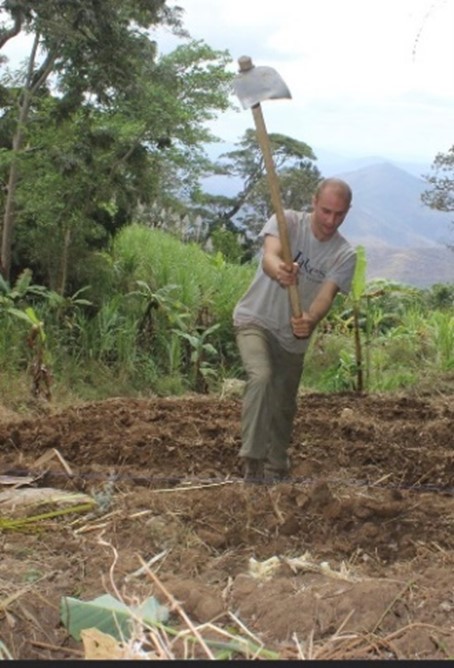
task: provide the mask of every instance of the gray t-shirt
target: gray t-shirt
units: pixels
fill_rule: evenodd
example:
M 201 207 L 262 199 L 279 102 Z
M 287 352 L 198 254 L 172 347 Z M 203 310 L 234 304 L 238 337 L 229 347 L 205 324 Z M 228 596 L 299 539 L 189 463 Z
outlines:
M 292 256 L 299 265 L 298 289 L 302 310 L 307 311 L 324 281 L 329 280 L 336 283 L 342 293 L 347 293 L 350 289 L 355 267 L 356 253 L 347 240 L 338 231 L 331 239 L 321 242 L 312 233 L 310 222 L 310 214 L 286 209 L 285 213 Z M 259 266 L 251 285 L 235 307 L 233 314 L 234 326 L 239 327 L 254 324 L 262 327 L 272 332 L 280 342 L 283 348 L 292 353 L 304 353 L 309 344 L 309 339 L 298 339 L 293 334 L 290 322 L 292 314 L 288 291 L 264 272 L 260 258 Z M 259 236 L 263 239 L 267 234 L 279 236 L 277 220 L 274 214 L 265 224 Z

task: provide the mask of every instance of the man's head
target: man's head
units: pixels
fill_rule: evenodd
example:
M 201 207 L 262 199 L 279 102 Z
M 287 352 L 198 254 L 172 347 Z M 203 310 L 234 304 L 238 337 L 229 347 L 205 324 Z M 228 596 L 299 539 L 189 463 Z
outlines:
M 352 199 L 352 192 L 350 186 L 343 180 L 336 178 L 328 178 L 321 181 L 316 190 L 313 197 L 313 211 L 311 217 L 313 233 L 319 241 L 324 241 L 328 240 L 332 237 L 343 222 L 350 208 Z

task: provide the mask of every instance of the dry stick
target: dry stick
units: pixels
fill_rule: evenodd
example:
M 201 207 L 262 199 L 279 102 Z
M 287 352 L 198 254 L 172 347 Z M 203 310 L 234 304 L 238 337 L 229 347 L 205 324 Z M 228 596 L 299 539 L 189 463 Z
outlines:
M 429 469 L 422 474 L 412 485 L 410 489 L 417 489 L 417 486 L 421 484 L 424 480 L 431 477 L 433 472 L 437 470 L 438 464 L 439 463 L 435 464 Z
M 24 587 L 0 601 L 0 611 L 4 609 L 6 610 L 9 605 L 24 594 L 29 592 L 40 582 L 56 574 L 58 571 L 52 571 L 47 573 L 33 582 L 33 584 L 28 585 Z
M 339 659 L 343 660 L 349 658 L 354 658 L 353 651 L 359 649 L 364 641 L 364 640 L 368 643 L 368 647 L 363 648 L 363 651 L 369 651 L 371 645 L 367 638 L 368 637 L 364 638 L 363 636 L 357 636 L 352 643 L 348 643 L 346 648 L 341 647 L 326 655 L 318 657 L 324 660 L 334 660 Z
M 147 572 L 148 569 L 158 561 L 164 557 L 169 553 L 169 549 L 165 549 L 158 554 L 153 556 L 146 564 L 146 569 L 145 567 L 141 567 L 132 573 L 128 574 L 125 578 L 125 582 L 129 582 L 132 578 L 137 577 Z
M 350 618 L 354 613 L 354 609 L 352 609 L 346 616 L 344 620 L 343 620 L 338 628 L 328 642 L 334 642 L 341 638 L 340 634 L 342 630 L 345 626 Z M 314 660 L 318 658 L 318 651 L 317 651 L 314 656 Z M 313 641 L 313 630 L 311 631 L 312 639 Z M 323 651 L 323 647 L 319 649 L 321 649 L 321 651 Z M 351 637 L 347 638 L 351 640 Z M 356 640 L 356 635 L 354 637 Z
M 34 595 L 39 599 L 47 606 L 52 608 L 56 611 L 59 611 L 59 605 L 53 602 L 46 598 L 38 591 L 33 591 Z
M 314 647 L 313 643 L 314 637 L 314 633 L 313 629 L 312 629 L 309 635 L 309 639 L 308 646 L 309 644 L 308 655 L 308 659 L 309 659 L 314 656 Z
M 166 629 L 157 627 L 153 629 L 150 633 L 151 641 L 154 645 L 159 653 L 162 659 L 170 660 L 176 658 L 173 653 L 171 649 L 171 643 L 168 636 Z
M 387 474 L 382 476 L 376 481 L 371 483 L 370 486 L 373 487 L 378 485 L 383 482 L 387 479 L 393 475 L 393 473 L 389 473 Z
M 441 629 L 433 625 L 421 622 L 415 622 L 402 627 L 385 637 L 386 641 L 399 637 L 403 633 L 411 629 L 418 628 L 424 628 L 429 629 L 440 632 L 446 635 L 451 636 L 452 630 L 445 629 Z
M 362 644 L 366 641 L 367 645 L 363 650 L 368 652 L 371 648 L 377 651 L 377 647 L 369 639 L 367 635 L 361 634 L 353 634 L 341 636 L 338 635 L 341 629 L 349 619 L 351 612 L 341 625 L 336 633 L 329 640 L 327 644 L 331 642 L 349 641 L 342 646 L 335 648 L 330 648 L 326 649 L 326 645 L 322 646 L 316 654 L 316 659 L 330 660 L 337 659 L 354 658 L 354 651 L 360 649 Z
M 263 642 L 248 629 L 235 614 L 230 611 L 229 610 L 228 614 L 241 629 L 256 643 L 257 647 L 257 651 L 253 657 L 255 660 L 264 647 Z
M 41 466 L 46 463 L 51 459 L 55 457 L 57 458 L 62 466 L 69 477 L 73 477 L 74 474 L 70 466 L 61 454 L 56 448 L 53 448 L 48 450 L 40 457 L 34 462 L 34 466 L 37 467 Z
M 252 512 L 251 495 L 251 491 L 248 484 L 240 488 L 240 492 L 244 500 L 246 514 L 246 518 L 245 527 L 246 531 L 249 531 L 251 527 L 253 514 Z
M 113 561 L 109 570 L 109 577 L 113 590 L 117 597 L 120 601 L 124 602 L 123 598 L 118 590 L 113 577 L 114 573 L 115 566 L 118 560 L 118 552 L 114 546 L 107 541 L 103 540 L 100 535 L 98 539 L 98 543 L 105 546 L 109 547 L 113 550 L 114 557 Z M 169 658 L 168 654 L 162 646 L 157 642 L 158 638 L 160 640 L 157 633 L 151 633 L 153 642 L 157 650 L 161 653 L 161 658 L 165 659 Z M 121 637 L 121 630 L 118 628 Z M 162 656 L 163 650 L 165 656 Z M 142 624 L 142 620 L 137 620 L 141 622 Z
M 452 658 L 452 653 L 449 652 L 448 649 L 444 643 L 434 635 L 430 634 L 429 636 L 432 641 L 438 649 L 444 653 L 448 658 Z
M 172 594 L 167 590 L 157 577 L 147 566 L 144 560 L 138 555 L 139 560 L 146 571 L 156 585 L 167 598 L 170 602 L 173 609 L 175 609 L 192 631 L 200 643 L 210 660 L 215 660 L 216 659 L 205 642 L 184 611 Z
M 229 611 L 228 610 L 228 614 L 231 618 L 239 627 L 241 629 L 258 645 L 264 646 L 261 640 L 247 628 L 244 624 L 233 612 Z
M 405 658 L 392 642 L 386 639 L 381 639 L 381 642 L 385 644 L 395 656 L 396 660 L 402 660 Z
M 173 493 L 177 492 L 179 493 L 187 491 L 191 491 L 210 488 L 223 486 L 228 485 L 235 484 L 235 481 L 225 481 L 217 483 L 210 483 L 198 485 L 188 486 L 182 486 L 171 488 L 167 488 L 154 490 L 150 490 L 150 493 L 156 494 L 157 493 Z
M 50 639 L 50 633 L 46 631 L 46 630 L 38 620 L 35 615 L 32 614 L 19 599 L 17 602 L 17 606 L 22 613 L 22 617 L 33 625 L 41 632 L 41 634 Z
M 404 658 L 401 654 L 399 650 L 395 647 L 393 643 L 386 638 L 379 638 L 377 635 L 376 640 L 379 646 L 380 645 L 389 650 L 394 654 L 396 659 L 402 659 Z
M 114 592 L 118 599 L 119 600 L 124 603 L 123 598 L 118 589 L 114 580 L 114 570 L 119 557 L 118 552 L 112 544 L 107 541 L 103 540 L 100 535 L 98 539 L 98 543 L 111 548 L 113 552 L 114 557 L 111 565 L 109 571 L 109 579 Z M 117 629 L 121 638 L 123 637 L 121 631 L 117 623 Z
M 393 608 L 395 604 L 412 585 L 413 585 L 417 578 L 413 578 L 412 580 L 408 581 L 402 589 L 392 600 L 378 620 L 371 630 L 371 633 L 375 633 L 375 632 L 389 612 Z
M 369 652 L 371 648 L 377 651 L 377 647 L 371 643 L 371 640 L 366 636 L 357 636 L 356 638 L 352 638 L 353 642 L 347 643 L 346 647 L 337 648 L 330 652 L 329 649 L 327 655 L 318 654 L 318 658 L 323 658 L 324 660 L 331 659 L 329 660 L 335 659 L 337 654 L 341 653 L 340 658 L 344 659 L 347 658 L 353 658 L 352 653 L 359 648 L 365 640 L 368 645 L 369 646 L 362 649 Z M 414 580 L 410 580 L 405 586 L 393 599 L 382 614 L 374 626 L 370 633 L 373 634 L 388 613 L 392 608 L 396 602 L 408 588 L 413 584 Z M 389 643 L 390 637 L 386 637 L 384 641 Z M 321 651 L 323 652 L 323 647 Z
M 369 646 L 367 651 L 369 651 L 372 649 L 378 656 L 380 653 L 380 639 L 375 637 L 369 637 L 368 635 L 367 639 Z
M 313 652 L 313 642 L 314 630 L 312 629 L 309 634 L 309 638 L 307 642 L 308 647 L 307 654 L 307 658 L 305 657 L 304 652 L 299 641 L 296 633 L 292 633 L 292 639 L 296 645 L 298 655 L 297 660 L 313 660 L 316 658 Z
M 452 631 L 447 629 L 442 629 L 426 623 L 419 623 L 415 622 L 405 626 L 379 640 L 379 642 L 390 648 L 395 654 L 398 659 L 399 657 L 399 652 L 390 642 L 412 628 L 424 628 L 433 630 L 451 637 Z M 341 659 L 354 658 L 352 655 L 353 651 L 360 648 L 361 644 L 365 639 L 369 646 L 369 647 L 364 648 L 364 652 L 370 650 L 371 644 L 367 637 L 357 637 L 356 642 L 351 643 L 350 647 L 344 648 L 340 648 L 324 656 L 318 655 L 318 658 L 328 659 L 332 660 L 337 658 Z
M 90 532 L 93 531 L 104 529 L 108 526 L 109 522 L 103 522 L 105 523 L 89 526 L 90 525 L 85 525 L 79 529 L 74 530 L 74 534 L 77 535 Z
M 30 644 L 38 647 L 52 651 L 60 651 L 82 657 L 84 656 L 84 652 L 80 650 L 65 648 L 47 643 L 38 641 L 30 640 Z
M 112 511 L 101 516 L 96 516 L 95 521 L 99 524 L 90 524 L 89 522 L 85 524 L 79 528 L 73 531 L 77 534 L 92 531 L 97 529 L 101 529 L 105 528 L 108 524 L 107 520 L 111 520 L 115 516 L 121 515 L 123 511 L 120 509 Z M 80 524 L 82 518 L 76 518 L 68 525 L 72 526 L 76 524 Z
M 401 652 L 392 642 L 386 641 L 382 638 L 380 638 L 379 641 L 380 645 L 382 645 L 383 649 L 392 654 L 395 660 L 401 660 L 405 659 Z
M 199 626 L 199 630 L 207 630 L 212 631 L 223 638 L 227 638 L 232 641 L 236 645 L 236 649 L 244 654 L 245 654 L 247 649 L 254 649 L 256 650 L 250 660 L 256 660 L 263 651 L 267 651 L 260 640 L 258 640 L 253 636 L 251 636 L 256 647 L 252 648 L 248 640 L 240 638 L 225 630 L 220 627 L 216 626 L 211 622 L 208 622 Z M 187 631 L 181 632 L 180 636 L 186 633 L 192 633 L 189 629 Z M 273 652 L 273 656 L 275 653 L 277 659 L 277 653 Z
M 24 594 L 29 592 L 30 591 L 30 587 L 28 584 L 27 586 L 23 588 L 8 596 L 0 602 L 0 611 L 4 609 L 6 610 L 11 603 Z
M 285 517 L 278 507 L 278 502 L 280 495 L 279 493 L 278 498 L 276 501 L 273 497 L 272 492 L 268 487 L 267 491 L 273 511 L 276 516 L 280 525 L 284 524 L 285 520 Z
M 448 554 L 448 552 L 434 541 L 430 542 L 432 543 L 430 544 L 434 546 L 435 550 L 436 549 L 444 555 L 447 556 Z
M 113 575 L 119 557 L 118 552 L 114 546 L 109 542 L 102 539 L 102 533 L 98 538 L 98 543 L 101 545 L 106 546 L 111 548 L 113 552 L 113 560 L 109 569 L 109 578 L 114 591 L 118 599 L 122 602 L 124 602 L 122 597 L 115 583 Z

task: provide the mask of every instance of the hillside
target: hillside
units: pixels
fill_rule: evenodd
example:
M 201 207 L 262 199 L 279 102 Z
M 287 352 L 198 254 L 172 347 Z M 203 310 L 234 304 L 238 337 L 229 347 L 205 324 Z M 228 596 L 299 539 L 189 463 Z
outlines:
M 385 278 L 421 287 L 427 287 L 435 283 L 454 282 L 454 253 L 445 245 L 453 242 L 452 214 L 433 211 L 421 203 L 421 194 L 427 187 L 425 181 L 387 162 L 365 166 L 356 170 L 337 174 L 350 184 L 354 193 L 352 208 L 342 230 L 353 244 L 365 246 L 368 263 L 367 278 Z
M 367 280 L 382 278 L 418 287 L 425 288 L 437 283 L 454 283 L 454 251 L 442 246 L 429 246 L 422 248 L 395 248 L 379 246 L 366 248 L 367 268 Z
M 355 245 L 365 246 L 368 263 L 367 278 L 385 278 L 421 287 L 427 287 L 435 283 L 454 283 L 454 252 L 447 249 L 447 244 L 454 245 L 454 214 L 434 211 L 423 205 L 421 196 L 428 186 L 424 179 L 409 171 L 380 158 L 372 158 L 346 162 L 339 159 L 338 164 L 339 172 L 335 169 L 323 170 L 324 174 L 336 175 L 344 179 L 351 185 L 353 192 L 353 204 L 342 230 L 346 237 Z M 218 176 L 206 181 L 204 185 L 210 192 L 232 196 L 240 190 L 241 184 L 238 180 Z M 346 169 L 346 163 L 352 166 Z
M 421 201 L 421 195 L 427 188 L 426 182 L 389 163 L 380 163 L 367 166 L 357 170 L 340 174 L 351 186 L 353 191 L 353 204 L 346 223 L 349 238 L 355 243 L 361 243 L 367 247 L 386 245 L 391 247 L 408 248 L 443 245 L 448 241 L 449 225 L 453 216 L 449 213 L 434 211 L 423 205 Z

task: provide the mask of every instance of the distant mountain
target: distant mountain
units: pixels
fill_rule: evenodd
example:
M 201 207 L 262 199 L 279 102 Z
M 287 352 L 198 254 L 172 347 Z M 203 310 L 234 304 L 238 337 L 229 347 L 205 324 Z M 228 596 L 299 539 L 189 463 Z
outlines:
M 452 214 L 432 210 L 422 204 L 421 195 L 428 187 L 425 181 L 414 176 L 390 163 L 373 164 L 351 172 L 338 174 L 349 183 L 353 191 L 353 204 L 347 220 L 349 238 L 356 242 L 368 245 L 386 245 L 400 247 L 412 247 L 441 245 L 447 242 L 450 222 L 453 218 Z
M 373 247 L 366 248 L 367 269 L 366 274 L 368 280 L 381 278 L 421 288 L 426 288 L 438 283 L 445 284 L 454 282 L 454 251 L 442 246 L 420 248 L 409 248 Z
M 343 173 L 354 171 L 377 164 L 390 163 L 416 177 L 420 178 L 429 173 L 431 165 L 429 163 L 423 162 L 396 160 L 391 160 L 382 156 L 350 157 L 340 155 L 324 149 L 315 149 L 315 153 L 317 157 L 317 165 L 323 176 L 331 176 Z
M 316 164 L 324 176 L 338 176 L 344 179 L 351 185 L 353 192 L 353 204 L 342 230 L 351 243 L 364 246 L 366 250 L 368 279 L 383 278 L 421 287 L 427 287 L 435 283 L 454 283 L 454 252 L 447 248 L 448 244 L 454 245 L 454 214 L 434 211 L 422 204 L 421 195 L 429 186 L 421 176 L 430 172 L 430 166 L 414 163 L 394 163 L 379 157 L 348 158 L 324 151 L 315 151 L 318 159 Z M 242 183 L 240 179 L 217 176 L 206 180 L 203 187 L 209 192 L 233 196 L 241 190 Z
M 447 248 L 447 242 L 453 242 L 452 224 L 453 216 L 449 213 L 433 211 L 421 203 L 421 193 L 427 189 L 427 183 L 390 163 L 383 162 L 363 167 L 354 171 L 337 174 L 351 185 L 353 192 L 353 205 L 344 224 L 343 233 L 355 245 L 365 246 L 368 265 L 368 278 L 386 278 L 422 287 L 426 287 L 439 282 L 454 282 L 454 252 Z

